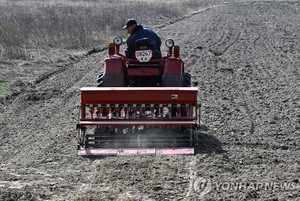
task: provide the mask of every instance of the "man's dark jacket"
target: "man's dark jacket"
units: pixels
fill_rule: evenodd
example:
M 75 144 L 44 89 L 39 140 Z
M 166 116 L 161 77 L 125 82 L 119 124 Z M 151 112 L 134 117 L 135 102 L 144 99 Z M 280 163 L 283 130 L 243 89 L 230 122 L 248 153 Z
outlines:
M 161 44 L 161 40 L 157 35 L 156 33 L 151 30 L 140 25 L 137 25 L 134 29 L 132 33 L 127 40 L 127 47 L 125 51 L 126 57 L 128 58 L 132 58 L 135 51 L 135 41 L 139 39 L 145 38 L 149 38 L 151 48 L 154 52 L 156 54 L 157 58 L 161 58 L 161 53 L 160 48 Z

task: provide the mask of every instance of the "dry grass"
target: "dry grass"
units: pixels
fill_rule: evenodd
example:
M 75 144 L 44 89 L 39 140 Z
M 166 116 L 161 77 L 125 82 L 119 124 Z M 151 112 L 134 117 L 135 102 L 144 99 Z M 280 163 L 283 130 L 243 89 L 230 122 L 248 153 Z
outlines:
M 120 29 L 128 18 L 135 18 L 144 25 L 151 26 L 165 24 L 182 16 L 204 7 L 208 6 L 205 0 L 186 0 L 178 1 L 170 0 L 162 2 L 158 0 L 145 1 L 115 0 L 68 0 L 64 1 L 52 0 L 48 1 L 44 0 L 17 0 L 3 1 L 0 2 L 0 59 L 29 59 L 54 49 L 75 50 L 90 49 L 95 47 L 104 46 L 113 35 L 119 35 L 126 36 L 125 32 Z
M 0 82 L 0 96 L 5 96 L 9 94 L 9 92 L 7 90 L 12 87 L 12 83 L 10 82 Z

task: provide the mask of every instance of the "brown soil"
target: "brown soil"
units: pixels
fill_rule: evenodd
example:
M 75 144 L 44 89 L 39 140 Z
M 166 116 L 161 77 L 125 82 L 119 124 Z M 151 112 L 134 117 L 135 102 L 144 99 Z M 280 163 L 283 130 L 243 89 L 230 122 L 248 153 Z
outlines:
M 262 2 L 254 2 L 225 3 L 219 4 L 191 17 L 186 18 L 159 29 L 159 35 L 165 38 L 170 37 L 181 45 L 181 53 L 187 69 L 193 76 L 193 84 L 199 87 L 199 97 L 202 103 L 202 119 L 209 130 L 199 132 L 201 140 L 199 152 L 196 156 L 154 156 L 110 157 L 90 159 L 77 156 L 76 147 L 76 129 L 79 100 L 79 88 L 87 86 L 95 86 L 106 52 L 97 53 L 68 63 L 49 66 L 41 64 L 39 78 L 29 84 L 24 84 L 24 89 L 2 103 L 0 117 L 1 130 L 0 135 L 0 200 L 228 200 L 300 200 L 299 178 L 300 174 L 300 79 L 299 75 L 300 57 L 300 3 L 295 1 L 268 1 Z M 242 183 L 247 186 L 236 189 L 226 187 L 234 183 Z M 201 178 L 207 181 L 204 187 L 200 185 Z M 276 185 L 271 188 L 264 187 L 267 183 Z

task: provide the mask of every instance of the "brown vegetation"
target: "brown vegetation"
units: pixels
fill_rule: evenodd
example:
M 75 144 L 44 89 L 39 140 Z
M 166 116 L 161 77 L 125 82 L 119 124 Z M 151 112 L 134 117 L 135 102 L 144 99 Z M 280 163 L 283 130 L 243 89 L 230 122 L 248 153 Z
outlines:
M 112 35 L 120 34 L 124 34 L 121 29 L 126 19 L 134 17 L 143 24 L 150 26 L 165 24 L 182 16 L 192 12 L 206 5 L 205 1 L 188 0 L 180 1 L 166 1 L 162 2 L 154 1 L 144 1 L 112 0 L 106 1 L 98 0 L 58 1 L 54 0 L 48 1 L 39 0 L 35 1 L 33 0 L 19 1 L 15 0 L 0 3 L 0 59 L 26 59 L 33 58 L 57 49 L 89 49 L 100 46 L 107 42 Z

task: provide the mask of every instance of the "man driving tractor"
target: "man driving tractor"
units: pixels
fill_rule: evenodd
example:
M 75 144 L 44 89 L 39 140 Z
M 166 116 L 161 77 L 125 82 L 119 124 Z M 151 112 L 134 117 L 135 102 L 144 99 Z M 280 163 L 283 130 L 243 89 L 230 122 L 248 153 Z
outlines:
M 137 21 L 134 19 L 128 19 L 124 27 L 123 26 L 123 30 L 127 29 L 128 34 L 130 34 L 130 35 L 127 40 L 127 47 L 125 51 L 126 57 L 128 58 L 132 58 L 135 51 L 136 49 L 137 51 L 139 45 L 149 46 L 152 50 L 157 58 L 161 58 L 161 52 L 160 48 L 161 44 L 161 40 L 156 33 L 151 30 L 147 28 L 145 28 L 141 25 L 137 24 Z

